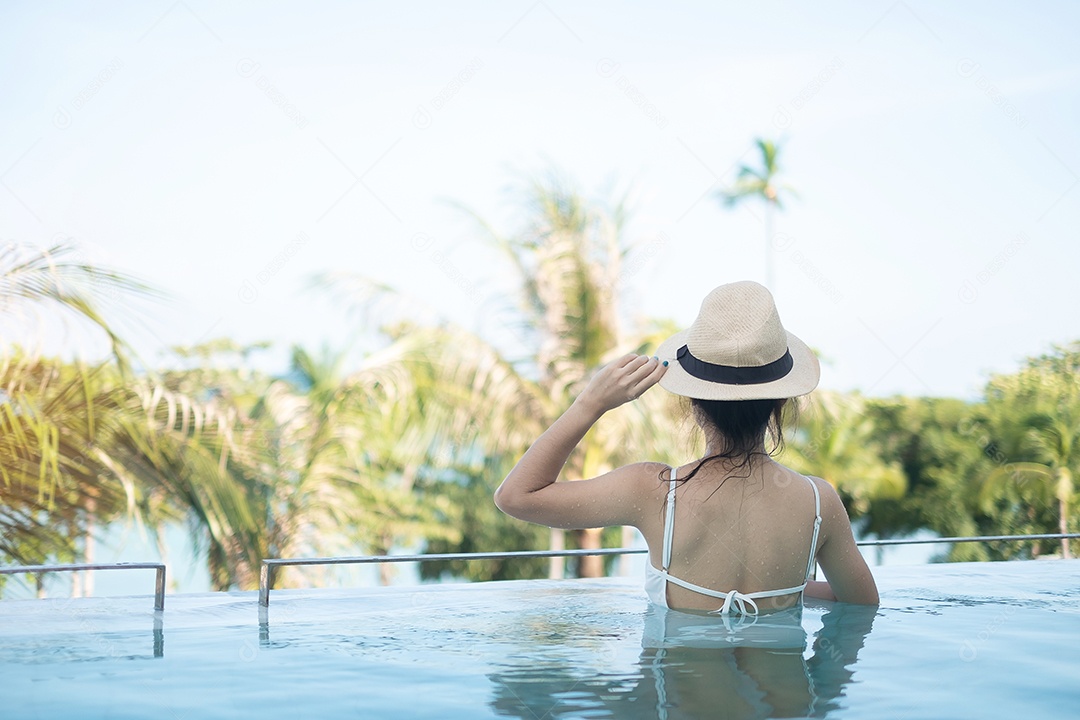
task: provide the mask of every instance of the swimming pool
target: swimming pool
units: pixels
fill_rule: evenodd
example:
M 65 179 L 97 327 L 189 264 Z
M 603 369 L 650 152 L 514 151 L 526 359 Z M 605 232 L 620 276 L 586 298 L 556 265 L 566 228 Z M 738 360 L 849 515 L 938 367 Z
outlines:
M 811 601 L 801 615 L 802 642 L 741 648 L 718 629 L 715 643 L 676 642 L 658 648 L 648 634 L 656 628 L 638 579 L 525 581 L 340 590 L 275 590 L 272 605 L 260 612 L 254 592 L 170 596 L 164 613 L 154 614 L 149 597 L 0 602 L 0 685 L 4 718 L 273 718 L 282 717 L 581 718 L 802 717 L 859 718 L 1073 718 L 1080 715 L 1080 560 L 886 567 L 876 570 L 883 601 L 877 612 Z

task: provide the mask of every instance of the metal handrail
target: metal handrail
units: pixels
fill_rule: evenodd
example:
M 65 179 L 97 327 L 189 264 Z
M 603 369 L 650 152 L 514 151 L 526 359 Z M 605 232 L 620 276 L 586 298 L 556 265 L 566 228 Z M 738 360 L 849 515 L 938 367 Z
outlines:
M 282 566 L 296 566 L 354 564 L 370 564 L 437 561 L 554 557 L 565 557 L 644 554 L 648 552 L 648 548 L 606 548 L 590 550 L 554 550 L 430 554 L 300 558 L 271 558 L 263 560 L 260 573 L 259 606 L 268 607 L 269 595 L 273 585 L 275 569 Z M 894 539 L 857 541 L 858 546 L 874 546 L 916 544 L 958 543 L 984 541 L 1053 539 L 1080 538 L 1080 533 L 1061 534 L 1009 535 L 956 537 L 923 539 Z
M 619 555 L 644 554 L 648 549 L 614 548 L 591 550 L 552 550 L 429 554 L 407 555 L 392 555 L 314 558 L 272 558 L 263 560 L 260 575 L 259 605 L 268 607 L 269 593 L 273 584 L 275 567 L 283 566 L 327 565 L 344 564 L 379 564 L 384 563 L 491 559 Z
M 268 607 L 276 567 L 347 564 L 369 564 L 465 560 L 627 555 L 646 554 L 647 548 L 603 548 L 591 550 L 553 550 L 397 555 L 298 558 L 271 558 L 263 560 L 260 573 L 259 606 Z M 0 575 L 13 574 L 95 570 L 132 569 L 152 569 L 156 570 L 155 595 L 155 611 L 164 611 L 166 565 L 161 563 L 122 562 L 107 564 L 73 564 L 0 567 Z M 1051 534 L 976 536 L 940 538 L 865 540 L 855 543 L 860 546 L 883 546 L 913 544 L 943 544 L 990 541 L 1007 541 L 1080 538 L 1080 533 Z
M 937 538 L 866 540 L 855 542 L 860 546 L 875 546 L 917 544 L 959 543 L 983 541 L 1024 540 L 1057 539 L 1071 539 L 1080 538 L 1080 533 L 1060 534 L 1007 535 Z
M 156 569 L 155 596 L 155 611 L 164 611 L 166 565 L 159 563 L 125 562 L 107 564 L 76 564 L 54 565 L 17 566 L 0 567 L 0 574 L 45 573 L 49 572 L 95 570 L 134 569 Z

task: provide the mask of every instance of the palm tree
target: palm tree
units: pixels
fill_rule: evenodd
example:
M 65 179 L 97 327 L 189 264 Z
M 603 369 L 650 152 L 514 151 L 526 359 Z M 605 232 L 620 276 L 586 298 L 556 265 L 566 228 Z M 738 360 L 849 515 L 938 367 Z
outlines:
M 484 231 L 517 270 L 520 354 L 505 382 L 520 388 L 509 396 L 528 395 L 537 398 L 532 431 L 545 429 L 569 406 L 597 367 L 626 351 L 644 352 L 658 341 L 639 329 L 627 333 L 619 305 L 623 262 L 630 250 L 622 236 L 627 218 L 626 206 L 620 202 L 607 212 L 588 202 L 559 178 L 531 182 L 526 197 L 527 218 L 523 230 L 507 237 L 481 221 Z M 562 476 L 568 481 L 595 476 L 648 453 L 666 461 L 672 458 L 676 444 L 670 426 L 659 419 L 667 416 L 664 395 L 650 393 L 637 402 L 620 408 L 591 430 L 568 460 Z M 577 546 L 587 550 L 601 548 L 601 528 L 574 531 Z M 603 559 L 593 555 L 578 562 L 578 574 L 586 578 L 603 575 Z M 523 416 L 517 408 L 507 407 L 497 416 L 518 424 Z M 494 422 L 484 429 L 484 437 L 499 436 L 508 428 Z M 551 547 L 561 547 L 563 531 L 551 531 Z M 562 575 L 561 561 L 552 562 L 552 575 Z
M 384 426 L 402 410 L 411 394 L 402 381 L 401 346 L 365 358 L 358 372 L 345 373 L 347 350 L 315 356 L 294 346 L 291 367 L 284 377 L 272 378 L 239 370 L 217 371 L 207 361 L 216 354 L 244 352 L 225 341 L 184 351 L 203 360 L 201 368 L 164 374 L 167 389 L 179 397 L 200 396 L 208 398 L 195 406 L 191 421 L 165 420 L 163 412 L 153 413 L 156 423 L 153 441 L 142 450 L 159 472 L 151 486 L 159 491 L 169 512 L 159 513 L 158 518 L 187 519 L 199 552 L 205 553 L 215 589 L 256 587 L 261 559 L 276 556 L 326 555 L 353 549 L 357 543 L 380 551 L 388 536 L 396 537 L 419 521 L 410 487 L 388 483 L 388 461 L 379 443 L 407 453 L 408 428 L 395 427 L 393 434 Z M 280 578 L 284 586 L 307 584 L 306 571 L 289 568 Z
M 16 348 L 4 348 L 0 365 L 0 523 L 5 527 L 0 552 L 21 562 L 40 563 L 48 558 L 92 560 L 95 521 L 112 516 L 130 500 L 131 487 L 118 485 L 108 471 L 103 435 L 118 413 L 114 373 L 107 363 L 93 367 L 48 361 Z M 0 318 L 15 335 L 28 316 L 73 317 L 97 327 L 107 337 L 114 365 L 122 372 L 129 370 L 130 349 L 107 316 L 139 299 L 160 297 L 154 289 L 123 273 L 80 260 L 76 247 L 58 243 L 44 250 L 12 242 L 0 246 Z M 87 592 L 93 583 L 89 575 L 85 579 Z
M 316 362 L 302 349 L 294 349 L 293 375 L 301 375 L 297 387 L 308 403 L 305 413 L 310 453 L 300 476 L 323 476 L 313 487 L 338 487 L 341 494 L 333 505 L 343 515 L 335 522 L 339 534 L 375 554 L 386 555 L 398 544 L 410 543 L 422 537 L 442 537 L 455 531 L 438 523 L 434 510 L 414 488 L 422 462 L 431 455 L 434 428 L 441 418 L 438 410 L 427 405 L 430 368 L 422 359 L 426 344 L 421 334 L 403 332 L 384 349 L 366 355 L 357 369 L 347 375 L 344 371 L 347 349 Z M 390 584 L 392 564 L 379 566 L 380 583 Z
M 123 374 L 111 361 L 92 367 L 29 357 L 5 364 L 0 376 L 7 400 L 0 409 L 0 476 L 0 521 L 6 526 L 0 551 L 23 563 L 38 564 L 50 559 L 90 561 L 96 523 L 113 521 L 126 515 L 157 528 L 167 521 L 184 519 L 195 498 L 212 498 L 201 505 L 211 509 L 202 516 L 203 523 L 219 530 L 218 535 L 241 536 L 236 524 L 224 525 L 218 517 L 239 505 L 238 493 L 226 471 L 233 422 L 215 407 L 172 392 L 155 380 Z M 177 482 L 177 476 L 202 478 L 202 494 Z M 84 590 L 92 589 L 88 578 Z
M 884 461 L 875 441 L 877 429 L 868 413 L 866 400 L 855 394 L 846 395 L 825 391 L 817 391 L 810 398 L 809 405 L 800 415 L 800 427 L 782 454 L 783 460 L 800 472 L 820 476 L 834 486 L 845 502 L 849 515 L 858 517 L 868 514 L 876 501 L 902 498 L 906 490 L 906 478 L 899 463 Z M 879 546 L 878 563 L 884 554 Z
M 73 245 L 58 243 L 44 250 L 22 244 L 10 242 L 0 246 L 0 318 L 10 321 L 40 310 L 51 316 L 73 315 L 94 325 L 106 335 L 115 360 L 125 369 L 130 359 L 130 347 L 120 336 L 111 319 L 106 317 L 106 310 L 117 312 L 134 301 L 142 299 L 159 299 L 163 296 L 153 288 L 125 273 L 81 260 L 78 249 Z
M 93 559 L 79 553 L 75 542 L 93 531 L 94 517 L 107 519 L 125 511 L 134 489 L 124 482 L 114 482 L 103 454 L 116 423 L 116 399 L 110 383 L 102 378 L 111 369 L 106 366 L 88 367 L 11 353 L 0 364 L 0 489 L 0 554 L 24 564 L 39 564 L 54 556 L 57 560 Z
M 758 138 L 755 143 L 760 152 L 761 164 L 757 169 L 745 164 L 740 165 L 734 184 L 730 188 L 718 192 L 718 196 L 726 208 L 733 208 L 752 199 L 760 199 L 764 204 L 765 249 L 766 257 L 766 287 L 775 292 L 771 244 L 773 240 L 772 229 L 774 211 L 783 209 L 782 196 L 790 195 L 798 197 L 790 186 L 779 182 L 778 177 L 780 169 L 777 161 L 779 149 L 773 141 Z
M 979 495 L 981 508 L 989 513 L 999 499 L 1012 493 L 1003 485 L 1014 484 L 1020 500 L 1044 506 L 1056 501 L 1058 505 L 1058 533 L 1068 534 L 1068 521 L 1071 503 L 1076 494 L 1072 473 L 1069 468 L 1060 464 L 1062 445 L 1056 445 L 1055 452 L 1046 463 L 1019 462 L 995 468 L 984 478 Z M 1068 539 L 1064 537 L 1061 541 L 1062 557 L 1068 559 L 1072 557 Z M 1055 442 L 1064 437 L 1055 433 Z M 1077 434 L 1073 431 L 1074 442 Z
M 490 495 L 498 481 L 495 472 L 507 470 L 506 461 L 519 457 L 533 440 L 569 406 L 593 370 L 615 356 L 633 350 L 641 352 L 656 344 L 645 332 L 625 333 L 618 303 L 623 259 L 630 250 L 622 238 L 626 214 L 622 203 L 607 212 L 595 207 L 557 178 L 531 183 L 527 189 L 525 226 L 516 234 L 504 235 L 473 214 L 489 241 L 506 257 L 515 274 L 519 292 L 514 306 L 501 314 L 515 342 L 506 354 L 485 338 L 444 322 L 407 329 L 407 334 L 424 338 L 428 365 L 433 373 L 424 416 L 440 418 L 438 425 L 431 425 L 432 448 L 452 448 L 450 455 L 428 454 L 436 463 L 486 474 L 485 504 L 491 506 Z M 673 456 L 670 427 L 654 419 L 665 415 L 663 395 L 650 393 L 637 403 L 619 408 L 588 434 L 565 466 L 563 480 L 588 478 L 649 453 L 662 460 Z M 593 550 L 601 546 L 601 528 L 575 531 L 576 545 Z M 601 557 L 583 558 L 578 567 L 581 576 L 600 576 L 604 570 Z M 366 302 L 386 289 L 369 282 L 360 294 Z M 563 541 L 563 531 L 551 531 L 551 546 L 559 548 Z M 360 286 L 355 279 L 335 278 L 335 287 Z M 552 563 L 552 574 L 562 576 L 559 560 Z
M 272 521 L 283 503 L 275 502 L 282 483 L 279 430 L 270 414 L 262 411 L 274 380 L 257 373 L 215 367 L 221 356 L 248 352 L 227 341 L 215 341 L 199 347 L 178 349 L 179 356 L 200 361 L 196 368 L 165 370 L 154 378 L 139 378 L 127 384 L 128 391 L 138 399 L 141 411 L 129 417 L 130 433 L 113 451 L 124 452 L 125 462 L 118 464 L 117 473 L 130 475 L 137 490 L 135 508 L 139 518 L 153 529 L 162 555 L 166 555 L 162 532 L 167 523 L 186 523 L 197 556 L 205 557 L 213 589 L 252 588 L 257 584 L 260 563 L 281 541 L 281 530 Z
M 39 253 L 11 245 L 0 249 L 0 307 L 9 314 L 27 306 L 72 310 L 106 331 L 115 360 L 90 368 L 7 352 L 0 362 L 0 553 L 30 565 L 53 559 L 89 559 L 94 523 L 127 514 L 151 526 L 163 553 L 161 530 L 169 522 L 187 522 L 199 554 L 205 554 L 214 588 L 255 587 L 263 557 L 321 552 L 356 542 L 382 549 L 404 534 L 438 536 L 441 532 L 422 511 L 410 486 L 414 470 L 394 455 L 414 455 L 417 435 L 401 419 L 424 414 L 408 402 L 420 396 L 400 361 L 413 345 L 407 339 L 366 358 L 358 372 L 346 377 L 342 355 L 316 358 L 297 347 L 288 377 L 270 378 L 244 369 L 251 350 L 224 340 L 178 351 L 182 360 L 196 359 L 196 368 L 134 375 L 129 371 L 127 345 L 104 317 L 102 306 L 153 293 L 145 286 L 117 272 L 78 262 L 76 249 L 61 245 Z M 301 581 L 298 573 L 283 573 L 283 585 Z M 215 364 L 224 356 L 238 367 L 221 370 Z
M 123 306 L 140 297 L 156 297 L 155 291 L 123 274 L 79 261 L 76 248 L 58 245 L 41 252 L 10 245 L 0 252 L 0 301 L 10 315 L 26 308 L 74 313 L 105 331 L 114 357 L 93 367 L 8 353 L 0 373 L 0 476 L 0 513 L 5 529 L 1 551 L 21 562 L 43 562 L 50 558 L 90 560 L 95 523 L 129 515 L 159 531 L 166 522 L 186 520 L 207 552 L 215 587 L 254 583 L 261 557 L 262 517 L 250 499 L 266 492 L 257 457 L 243 441 L 261 433 L 244 411 L 253 401 L 228 392 L 243 384 L 223 382 L 224 372 L 211 379 L 206 373 L 132 373 L 128 345 L 105 317 L 105 306 Z

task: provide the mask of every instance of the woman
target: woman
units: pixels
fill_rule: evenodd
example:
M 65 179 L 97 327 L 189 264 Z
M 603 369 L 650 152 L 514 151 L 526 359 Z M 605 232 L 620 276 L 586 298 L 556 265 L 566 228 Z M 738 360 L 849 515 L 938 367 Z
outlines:
M 878 593 L 872 575 L 855 544 L 846 511 L 832 486 L 820 479 L 805 477 L 773 461 L 764 448 L 767 433 L 781 446 L 780 420 L 789 399 L 810 393 L 821 374 L 816 356 L 801 340 L 783 329 L 769 290 L 754 282 L 737 282 L 717 288 L 706 297 L 694 325 L 664 342 L 653 357 L 628 354 L 602 368 L 568 409 L 527 451 L 495 493 L 495 503 L 507 514 L 526 521 L 567 529 L 627 525 L 640 529 L 650 549 L 646 585 L 651 601 L 664 608 L 752 616 L 796 606 L 804 596 L 854 603 L 878 604 Z M 656 384 L 689 399 L 708 444 L 703 458 L 675 468 L 651 461 L 628 465 L 588 480 L 555 483 L 559 473 L 576 445 L 605 412 L 634 399 Z M 813 581 L 815 562 L 823 568 L 827 581 Z

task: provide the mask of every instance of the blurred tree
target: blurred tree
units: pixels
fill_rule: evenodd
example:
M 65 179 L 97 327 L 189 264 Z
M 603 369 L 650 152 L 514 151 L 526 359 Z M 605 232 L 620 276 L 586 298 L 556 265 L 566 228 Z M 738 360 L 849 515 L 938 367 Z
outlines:
M 22 565 L 93 560 L 93 535 L 96 524 L 120 517 L 128 507 L 135 490 L 112 474 L 106 454 L 117 430 L 116 413 L 120 409 L 107 365 L 90 367 L 9 352 L 0 363 L 0 554 Z
M 906 488 L 905 477 L 898 463 L 883 460 L 874 424 L 868 413 L 868 401 L 857 394 L 844 394 L 820 390 L 811 395 L 799 414 L 799 426 L 779 459 L 798 471 L 822 477 L 836 487 L 852 517 L 858 518 L 868 513 L 873 502 L 883 499 L 898 499 L 904 495 Z
M 779 147 L 772 141 L 759 138 L 754 142 L 760 153 L 761 165 L 757 168 L 744 164 L 740 165 L 735 181 L 730 188 L 718 192 L 718 197 L 726 207 L 731 208 L 741 205 L 752 199 L 760 200 L 764 205 L 765 252 L 766 262 L 766 285 L 771 291 L 776 292 L 773 270 L 772 248 L 773 238 L 773 212 L 783 209 L 782 196 L 787 195 L 798 196 L 790 185 L 779 182 L 780 168 L 778 162 Z
M 982 478 L 979 501 L 983 511 L 1026 515 L 1033 525 L 1033 531 L 1067 533 L 1074 522 L 1075 477 L 1080 467 L 1080 381 L 1076 378 L 1080 367 L 1080 341 L 1068 346 L 1055 346 L 1051 354 L 1029 359 L 1018 374 L 993 376 L 987 387 L 984 408 L 978 419 L 978 426 L 986 432 L 985 452 L 994 465 Z M 1062 557 L 1071 558 L 1070 541 L 1064 538 L 1061 542 Z M 1047 510 L 1054 516 L 1048 528 Z
M 980 512 L 973 488 L 975 480 L 987 467 L 986 457 L 969 431 L 975 406 L 958 399 L 897 397 L 868 401 L 867 410 L 874 426 L 875 445 L 879 446 L 883 462 L 900 464 L 906 479 L 907 492 L 900 498 L 880 498 L 871 503 L 862 529 L 883 538 L 910 535 L 922 529 L 930 529 L 943 536 L 969 536 L 994 533 L 993 519 Z M 952 561 L 978 561 L 1001 557 L 981 543 L 951 544 L 945 557 Z
M 76 246 L 61 243 L 42 249 L 30 245 L 8 242 L 0 246 L 0 318 L 9 323 L 31 319 L 40 322 L 42 317 L 73 317 L 96 326 L 107 338 L 115 360 L 122 368 L 126 368 L 131 354 L 129 345 L 120 336 L 112 321 L 106 317 L 106 309 L 117 310 L 140 299 L 160 299 L 160 293 L 130 275 L 85 261 Z
M 661 333 L 659 326 L 625 334 L 619 305 L 623 262 L 630 249 L 621 237 L 627 212 L 621 202 L 608 212 L 591 204 L 557 178 L 533 182 L 526 191 L 524 227 L 513 236 L 504 236 L 476 217 L 487 238 L 512 266 L 518 291 L 517 306 L 497 312 L 501 331 L 513 334 L 513 344 L 505 357 L 492 342 L 444 322 L 406 326 L 411 336 L 424 338 L 432 380 L 424 414 L 433 439 L 424 469 L 425 492 L 472 499 L 472 505 L 447 516 L 460 519 L 459 538 L 446 537 L 428 545 L 447 551 L 511 549 L 506 539 L 534 540 L 535 531 L 493 532 L 521 525 L 500 515 L 490 497 L 508 466 L 569 406 L 597 367 L 627 351 L 642 352 L 655 346 Z M 652 393 L 611 413 L 589 433 L 565 466 L 564 481 L 591 477 L 646 455 L 666 460 L 672 456 L 673 436 L 664 417 L 670 408 L 662 394 Z M 339 276 L 319 283 L 352 290 L 364 304 L 386 297 L 386 287 Z M 591 550 L 601 547 L 601 528 L 573 531 L 574 545 Z M 604 560 L 590 556 L 577 564 L 581 576 L 600 576 Z M 491 564 L 469 564 L 469 577 L 494 577 L 503 571 Z M 551 547 L 563 547 L 563 531 L 550 531 Z M 561 560 L 552 562 L 552 575 L 562 576 Z
M 530 413 L 530 442 L 569 406 L 597 367 L 626 352 L 645 352 L 659 343 L 659 328 L 624 331 L 622 295 L 626 278 L 622 264 L 631 250 L 623 238 L 628 213 L 623 201 L 608 210 L 589 202 L 556 177 L 530 183 L 525 200 L 525 226 L 513 236 L 503 236 L 481 220 L 481 226 L 518 273 L 520 315 L 504 315 L 517 334 L 519 359 L 511 362 L 515 372 L 505 381 L 530 388 L 519 392 L 536 398 L 534 413 Z M 623 464 L 650 456 L 665 461 L 671 459 L 676 441 L 665 418 L 669 405 L 663 394 L 650 392 L 637 402 L 620 407 L 595 426 L 568 459 L 563 478 L 570 481 L 599 475 Z M 573 531 L 574 545 L 585 550 L 601 548 L 601 528 Z M 582 557 L 576 566 L 581 577 L 602 576 L 605 563 L 600 556 Z M 508 408 L 499 415 L 520 424 L 521 408 Z M 489 425 L 482 434 L 488 438 L 505 434 L 505 426 Z M 563 531 L 551 530 L 551 547 L 562 547 Z M 561 561 L 552 562 L 552 575 L 562 575 Z M 468 358 L 459 358 L 455 365 L 468 364 Z M 517 457 L 528 446 L 516 449 Z
M 38 354 L 10 346 L 3 347 L 0 368 L 0 519 L 4 529 L 0 552 L 22 563 L 40 563 L 51 557 L 60 560 L 93 560 L 94 530 L 98 520 L 111 518 L 130 496 L 131 489 L 108 481 L 100 433 L 109 427 L 117 406 L 112 369 L 129 372 L 132 353 L 106 312 L 128 307 L 141 299 L 157 299 L 161 296 L 148 286 L 126 274 L 85 261 L 74 245 L 59 243 L 45 249 L 12 242 L 0 245 L 0 319 L 10 337 L 22 333 L 28 342 L 45 321 L 72 318 L 97 328 L 105 335 L 112 353 L 111 362 L 95 366 L 42 359 Z M 91 575 L 75 578 L 77 595 L 79 582 L 91 586 Z
M 165 374 L 168 387 L 184 396 L 197 393 L 206 398 L 205 415 L 216 412 L 223 417 L 212 434 L 191 428 L 161 427 L 145 453 L 161 471 L 156 485 L 164 494 L 165 517 L 186 517 L 199 553 L 206 552 L 214 588 L 256 588 L 263 558 L 337 554 L 357 547 L 382 555 L 404 537 L 453 531 L 436 524 L 413 490 L 414 464 L 426 442 L 423 423 L 410 424 L 423 412 L 413 405 L 424 396 L 412 383 L 407 358 L 412 341 L 403 341 L 365 357 L 356 371 L 345 374 L 347 350 L 314 356 L 301 348 L 293 348 L 291 366 L 285 377 L 272 378 L 241 370 L 213 368 L 213 355 L 247 353 L 225 342 L 183 351 L 202 359 L 199 368 Z M 325 569 L 286 568 L 279 576 L 283 586 L 310 584 L 309 575 L 325 575 Z M 379 579 L 389 581 L 385 565 Z

